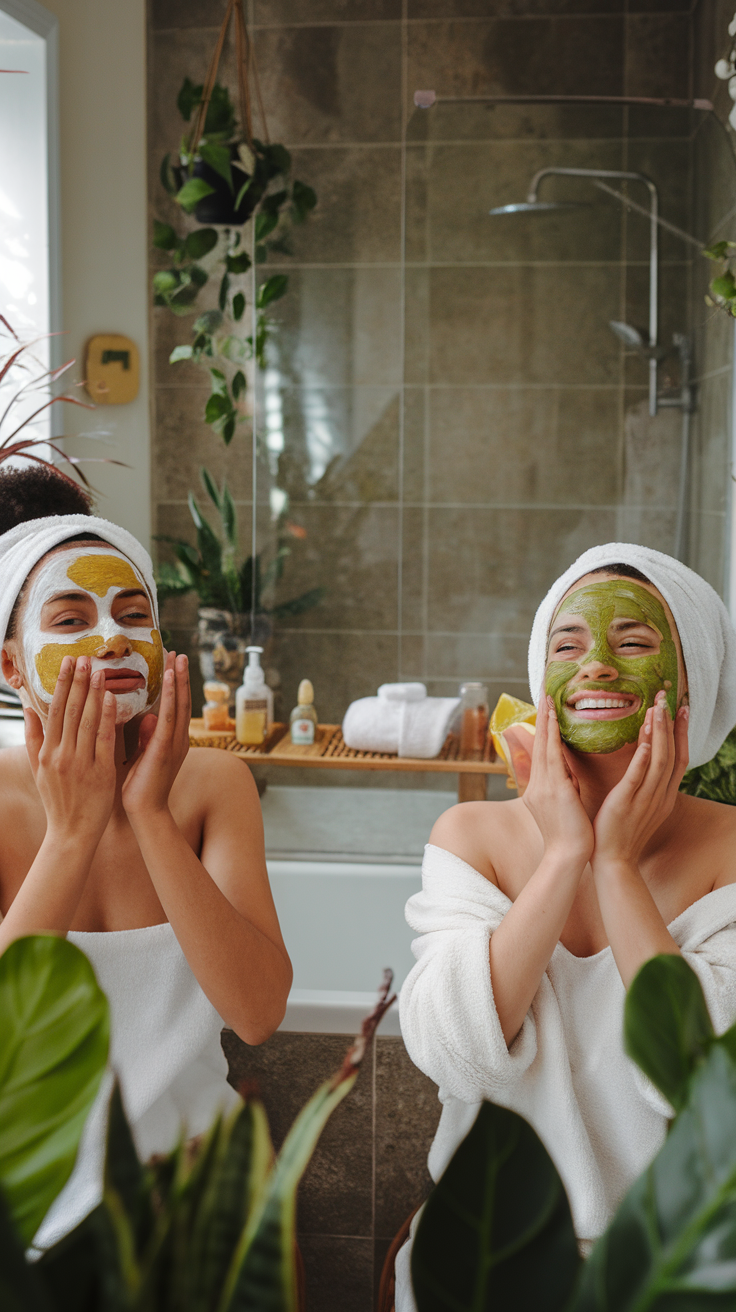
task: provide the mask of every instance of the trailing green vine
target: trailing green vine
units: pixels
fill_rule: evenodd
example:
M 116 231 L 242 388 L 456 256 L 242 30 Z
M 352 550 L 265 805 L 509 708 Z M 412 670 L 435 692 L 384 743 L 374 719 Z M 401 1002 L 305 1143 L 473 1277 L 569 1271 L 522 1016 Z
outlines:
M 171 225 L 154 219 L 153 248 L 169 255 L 169 265 L 153 274 L 154 304 L 165 307 L 178 316 L 196 315 L 191 326 L 192 342 L 176 345 L 169 358 L 172 365 L 187 359 L 208 369 L 211 389 L 203 419 L 229 445 L 245 416 L 246 363 L 253 358 L 264 369 L 267 341 L 276 328 L 266 309 L 288 292 L 288 275 L 278 272 L 260 282 L 256 292 L 255 333 L 241 331 L 252 283 L 252 259 L 263 265 L 271 254 L 290 255 L 289 232 L 294 225 L 303 223 L 318 202 L 315 192 L 305 183 L 291 177 L 291 156 L 283 145 L 243 140 L 228 89 L 215 82 L 207 107 L 203 131 L 195 150 L 190 149 L 187 133 L 183 135 L 176 164 L 167 153 L 159 170 L 162 185 L 184 213 L 201 220 L 201 226 L 182 234 Z M 185 78 L 176 103 L 186 124 L 203 101 L 203 87 Z M 196 314 L 201 291 L 214 278 L 219 279 L 217 306 Z M 252 256 L 243 244 L 243 225 L 252 218 L 254 223 Z M 230 211 L 232 222 L 206 218 L 210 214 Z

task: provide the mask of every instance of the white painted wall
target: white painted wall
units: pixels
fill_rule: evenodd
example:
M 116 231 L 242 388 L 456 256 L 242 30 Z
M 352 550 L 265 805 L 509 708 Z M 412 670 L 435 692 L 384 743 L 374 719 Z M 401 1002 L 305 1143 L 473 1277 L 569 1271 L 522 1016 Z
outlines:
M 59 19 L 59 105 L 61 197 L 61 318 L 65 334 L 61 349 L 64 357 L 77 356 L 76 378 L 82 378 L 85 341 L 95 333 L 112 332 L 129 335 L 140 349 L 141 385 L 137 400 L 124 406 L 99 406 L 93 413 L 65 406 L 65 434 L 106 429 L 112 446 L 77 438 L 66 445 L 71 454 L 113 456 L 131 466 L 130 470 L 104 465 L 87 465 L 86 473 L 99 492 L 98 513 L 123 525 L 148 547 L 151 529 L 147 250 L 146 135 L 146 29 L 145 0 L 44 0 L 45 7 Z

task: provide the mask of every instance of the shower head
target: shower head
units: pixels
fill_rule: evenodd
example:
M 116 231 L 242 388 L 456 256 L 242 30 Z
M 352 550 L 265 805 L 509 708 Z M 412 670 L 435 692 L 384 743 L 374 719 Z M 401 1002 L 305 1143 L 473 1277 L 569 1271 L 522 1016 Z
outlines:
M 588 207 L 586 202 L 552 202 L 528 201 L 513 203 L 491 209 L 488 213 L 492 216 L 521 213 L 539 213 Z
M 609 327 L 619 340 L 628 348 L 643 351 L 648 349 L 647 345 L 641 332 L 633 326 L 622 321 L 609 321 Z

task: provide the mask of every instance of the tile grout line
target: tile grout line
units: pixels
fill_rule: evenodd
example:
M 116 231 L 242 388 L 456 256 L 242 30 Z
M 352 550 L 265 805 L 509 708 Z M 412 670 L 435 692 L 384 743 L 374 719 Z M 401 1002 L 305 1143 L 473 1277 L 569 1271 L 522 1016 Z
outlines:
M 402 0 L 401 43 L 400 107 L 401 119 L 400 194 L 400 244 L 401 266 L 399 298 L 399 360 L 400 398 L 399 411 L 397 496 L 399 509 L 397 529 L 398 536 L 397 549 L 397 681 L 401 681 L 403 661 L 402 626 L 403 622 L 404 510 L 405 404 L 406 283 L 405 278 L 406 243 L 406 142 L 407 122 L 406 99 L 408 80 L 407 14 L 408 10 L 408 0 Z
M 376 1125 L 377 1121 L 376 1108 L 377 1086 L 377 1033 L 373 1035 L 372 1048 L 372 1124 L 371 1128 L 372 1138 L 371 1169 L 371 1270 L 372 1306 L 375 1305 L 377 1291 L 375 1287 L 375 1250 L 376 1228 L 376 1179 L 377 1175 L 376 1150 Z

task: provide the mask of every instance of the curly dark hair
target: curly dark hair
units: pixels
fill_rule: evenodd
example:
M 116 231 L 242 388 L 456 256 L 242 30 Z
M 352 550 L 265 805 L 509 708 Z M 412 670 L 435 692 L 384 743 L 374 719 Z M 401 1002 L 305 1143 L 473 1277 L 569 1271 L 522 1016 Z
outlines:
M 56 471 L 52 465 L 36 464 L 31 467 L 0 469 L 0 535 L 19 524 L 34 519 L 57 515 L 74 514 L 90 515 L 92 511 L 92 496 L 79 485 Z

